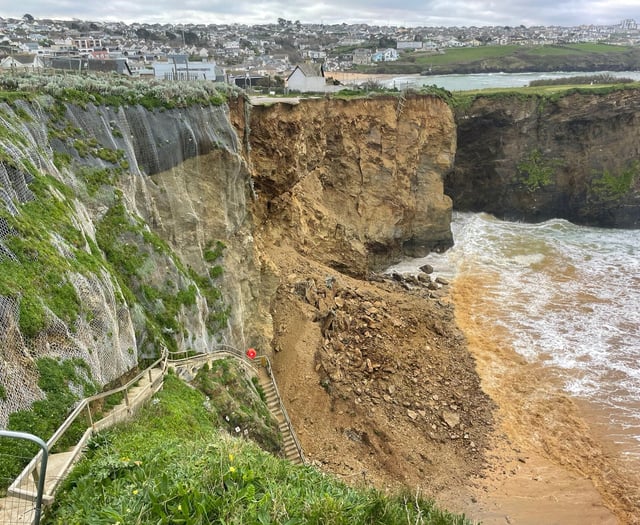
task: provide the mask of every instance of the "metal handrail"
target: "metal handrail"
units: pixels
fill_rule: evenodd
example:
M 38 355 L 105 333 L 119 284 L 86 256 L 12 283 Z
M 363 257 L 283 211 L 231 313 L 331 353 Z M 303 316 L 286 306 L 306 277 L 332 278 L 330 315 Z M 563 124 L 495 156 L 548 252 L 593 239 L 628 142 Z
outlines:
M 170 354 L 177 354 L 182 352 L 163 352 L 161 357 L 122 386 L 81 400 L 74 409 L 45 444 L 47 452 L 51 451 L 55 444 L 86 408 L 88 415 L 89 425 L 82 437 L 74 447 L 71 455 L 63 467 L 61 475 L 51 491 L 53 493 L 69 468 L 81 453 L 92 434 L 96 424 L 103 420 L 93 421 L 91 416 L 90 403 L 99 400 L 120 392 L 125 392 L 125 403 L 128 409 L 130 402 L 127 393 L 145 374 L 149 374 L 149 389 L 153 390 L 159 382 L 163 381 L 170 363 L 177 364 L 211 359 L 212 354 L 227 354 L 233 357 L 239 358 L 243 365 L 248 366 L 255 370 L 254 361 L 249 359 L 242 351 L 230 345 L 220 343 L 213 352 L 194 355 L 179 359 L 169 359 Z M 269 378 L 273 384 L 280 409 L 298 452 L 302 461 L 306 462 L 303 451 L 285 407 L 274 378 L 270 361 L 266 355 L 260 355 L 255 359 L 265 366 Z M 34 471 L 44 452 L 40 450 L 23 470 L 9 487 L 8 492 L 22 498 L 35 500 L 38 495 L 19 488 L 23 481 Z M 153 381 L 151 370 L 156 368 L 161 363 L 161 374 Z M 45 500 L 50 500 L 51 496 L 42 494 Z
M 35 500 L 34 515 L 32 523 L 39 524 L 40 518 L 42 511 L 42 506 L 45 484 L 45 476 L 48 459 L 48 451 L 46 445 L 42 439 L 37 436 L 28 433 L 6 430 L 0 430 L 0 436 L 4 437 L 27 440 L 38 445 L 43 456 L 42 457 L 40 472 L 37 483 L 37 491 Z
M 163 378 L 167 367 L 167 356 L 165 352 L 163 355 L 151 365 L 142 371 L 123 386 L 82 399 L 61 425 L 58 428 L 46 443 L 47 451 L 51 451 L 54 445 L 75 421 L 83 410 L 87 409 L 89 417 L 90 425 L 87 429 L 78 443 L 74 446 L 73 453 L 65 465 L 63 471 L 66 471 L 75 460 L 91 435 L 94 423 L 91 418 L 90 403 L 117 393 L 127 390 L 141 379 L 145 374 L 149 373 L 150 385 L 150 389 L 155 386 L 151 376 L 151 370 L 162 362 L 162 374 L 158 377 Z M 18 488 L 22 483 L 35 469 L 43 454 L 42 449 L 34 457 L 9 487 L 8 491 L 25 498 L 29 497 L 29 492 Z M 129 405 L 128 397 L 125 395 L 126 404 Z
M 301 460 L 306 464 L 306 459 L 304 455 L 302 447 L 298 439 L 291 421 L 285 407 L 276 382 L 274 378 L 271 363 L 269 359 L 266 355 L 261 355 L 256 358 L 266 363 L 265 367 L 272 384 L 274 387 L 277 399 L 282 413 L 295 445 L 298 451 Z
M 300 457 L 303 462 L 306 462 L 302 447 L 298 439 L 291 421 L 287 412 L 276 382 L 274 378 L 271 364 L 269 358 L 265 355 L 260 355 L 255 358 L 256 362 L 267 363 L 262 365 L 267 369 L 267 374 L 274 388 L 276 396 L 280 409 Z M 249 365 L 253 368 L 255 368 L 254 360 L 250 360 L 244 352 L 235 347 L 225 344 L 219 344 L 213 352 L 209 353 L 204 353 L 180 359 L 171 360 L 171 364 L 176 363 L 192 361 L 198 358 L 202 360 L 208 360 L 212 354 L 218 353 L 226 353 L 239 358 L 244 365 Z M 170 352 L 173 353 L 180 353 L 178 352 Z

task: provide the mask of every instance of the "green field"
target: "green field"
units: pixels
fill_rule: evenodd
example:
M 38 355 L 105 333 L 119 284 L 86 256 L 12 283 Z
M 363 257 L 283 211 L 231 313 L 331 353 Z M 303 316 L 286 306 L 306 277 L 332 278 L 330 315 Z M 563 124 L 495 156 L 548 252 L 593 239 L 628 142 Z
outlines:
M 438 65 L 473 62 L 490 58 L 498 58 L 510 55 L 519 49 L 519 46 L 511 45 L 507 46 L 487 46 L 471 48 L 455 48 L 447 49 L 444 54 L 422 53 L 415 53 L 415 62 L 420 64 L 433 65 Z
M 556 45 L 552 45 L 527 48 L 527 53 L 532 55 L 547 56 L 553 55 L 560 56 L 564 56 L 588 53 L 602 54 L 615 53 L 623 53 L 629 50 L 630 48 L 626 46 L 619 46 L 607 44 L 589 43 L 585 43 L 581 44 L 577 44 L 561 46 Z
M 371 66 L 360 66 L 358 70 L 370 73 L 404 74 L 429 72 L 433 74 L 544 71 L 619 71 L 640 69 L 640 47 L 635 47 L 593 43 L 581 44 L 530 46 L 511 45 L 499 46 L 487 46 L 445 49 L 443 53 L 421 52 L 406 52 L 401 54 L 398 61 L 381 63 Z

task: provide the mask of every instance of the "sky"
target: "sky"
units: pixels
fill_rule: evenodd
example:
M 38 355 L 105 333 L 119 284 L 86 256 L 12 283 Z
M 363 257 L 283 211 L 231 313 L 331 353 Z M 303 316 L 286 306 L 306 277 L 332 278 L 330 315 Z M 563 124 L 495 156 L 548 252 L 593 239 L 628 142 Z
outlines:
M 77 19 L 89 21 L 113 21 L 149 23 L 260 24 L 275 23 L 279 18 L 306 23 L 366 23 L 370 25 L 389 25 L 410 27 L 423 26 L 527 26 L 542 25 L 575 26 L 585 24 L 608 25 L 618 24 L 622 19 L 634 19 L 640 24 L 640 0 L 375 0 L 165 0 L 141 1 L 110 0 L 95 2 L 83 0 L 0 0 L 0 18 L 18 18 L 30 13 L 34 18 Z

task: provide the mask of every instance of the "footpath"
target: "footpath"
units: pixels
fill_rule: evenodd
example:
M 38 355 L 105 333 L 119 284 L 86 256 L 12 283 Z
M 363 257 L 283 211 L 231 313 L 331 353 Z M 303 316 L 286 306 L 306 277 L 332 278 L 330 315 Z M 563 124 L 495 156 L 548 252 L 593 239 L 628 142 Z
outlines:
M 93 434 L 132 417 L 138 409 L 162 388 L 164 377 L 169 369 L 173 369 L 179 377 L 186 381 L 191 380 L 202 366 L 216 360 L 230 357 L 239 360 L 250 375 L 258 377 L 260 385 L 265 392 L 268 408 L 276 419 L 283 437 L 285 458 L 297 464 L 304 464 L 304 456 L 272 375 L 270 362 L 266 356 L 258 356 L 255 361 L 248 359 L 242 352 L 232 347 L 223 345 L 211 353 L 170 360 L 164 357 L 154 363 L 122 387 L 82 400 L 46 444 L 49 451 L 53 449 L 57 441 L 72 424 L 81 418 L 85 418 L 87 427 L 82 437 L 72 449 L 48 455 L 42 500 L 43 505 L 51 504 L 54 500 L 56 490 L 81 456 L 88 441 Z M 37 517 L 36 507 L 42 451 L 29 464 L 8 488 L 6 497 L 0 499 L 0 525 L 26 524 L 34 524 Z M 97 421 L 92 420 L 90 404 L 120 392 L 123 396 L 122 401 L 108 411 Z

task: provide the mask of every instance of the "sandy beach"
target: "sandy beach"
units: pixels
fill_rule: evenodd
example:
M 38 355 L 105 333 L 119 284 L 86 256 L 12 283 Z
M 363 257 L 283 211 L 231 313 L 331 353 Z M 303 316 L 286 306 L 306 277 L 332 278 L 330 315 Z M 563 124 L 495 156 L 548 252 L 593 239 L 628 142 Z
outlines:
M 560 391 L 560 387 L 550 370 L 526 362 L 504 343 L 505 335 L 478 323 L 475 315 L 482 306 L 477 297 L 478 284 L 468 279 L 458 279 L 454 286 L 452 296 L 456 306 L 456 320 L 468 339 L 469 348 L 476 360 L 483 388 L 498 405 L 498 426 L 493 447 L 488 456 L 489 465 L 468 494 L 454 496 L 446 503 L 450 508 L 463 512 L 487 525 L 510 524 L 530 525 L 539 524 L 617 524 L 632 525 L 640 523 L 640 480 L 630 465 L 624 463 L 604 430 L 596 428 L 596 415 L 586 403 L 576 401 Z
M 335 71 L 324 72 L 327 78 L 331 77 L 346 85 L 359 84 L 367 82 L 379 82 L 391 80 L 400 76 L 396 74 L 369 74 L 353 72 Z M 402 75 L 403 77 L 419 77 L 419 75 Z

